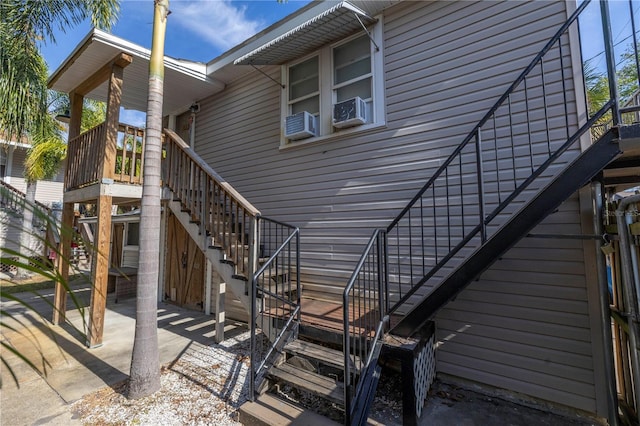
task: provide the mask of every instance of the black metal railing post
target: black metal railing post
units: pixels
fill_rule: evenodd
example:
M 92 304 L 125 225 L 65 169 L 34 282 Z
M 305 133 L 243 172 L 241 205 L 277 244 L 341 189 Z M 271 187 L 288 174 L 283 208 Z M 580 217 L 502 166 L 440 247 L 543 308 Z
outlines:
M 480 127 L 476 132 L 475 143 L 476 141 L 476 151 L 477 175 L 478 193 L 479 215 L 479 222 L 481 229 L 480 231 L 482 244 L 486 241 L 487 237 L 486 231 L 485 212 L 484 183 L 484 171 L 483 164 Z M 498 155 L 498 150 L 496 146 L 496 159 Z M 499 169 L 497 169 L 498 176 L 497 180 L 499 181 Z M 496 144 L 497 146 L 497 137 L 496 139 Z
M 630 21 L 631 23 L 633 47 L 636 71 L 636 80 L 638 84 L 638 87 L 640 87 L 640 58 L 638 58 L 638 46 L 636 28 L 635 21 L 634 17 L 633 4 L 632 0 L 629 0 Z
M 615 101 L 611 107 L 612 119 L 614 127 L 622 123 L 620 110 L 619 107 L 619 98 L 617 82 L 615 56 L 612 33 L 611 30 L 611 21 L 609 11 L 608 2 L 605 0 L 600 0 L 602 27 L 604 40 L 604 52 L 606 60 L 608 79 L 610 99 Z
M 296 296 L 297 294 L 296 300 L 297 306 L 301 306 L 301 294 L 300 271 L 300 233 L 299 230 L 296 234 L 296 254 L 295 252 L 296 260 Z M 297 314 L 297 320 L 299 324 L 301 317 L 301 311 L 299 310 Z
M 385 304 L 383 299 L 384 291 L 383 285 L 384 275 L 384 270 L 383 247 L 383 243 L 384 233 L 382 232 L 378 235 L 377 248 L 377 272 L 378 290 L 377 288 L 378 296 L 378 304 L 379 316 L 378 320 L 382 320 L 384 316 L 385 312 Z

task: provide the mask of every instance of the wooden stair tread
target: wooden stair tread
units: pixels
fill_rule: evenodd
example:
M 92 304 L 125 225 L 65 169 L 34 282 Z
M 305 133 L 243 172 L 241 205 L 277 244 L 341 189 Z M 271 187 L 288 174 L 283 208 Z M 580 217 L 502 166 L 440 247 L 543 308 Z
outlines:
M 242 424 L 254 425 L 284 426 L 289 425 L 312 426 L 340 426 L 340 424 L 291 402 L 267 393 L 260 396 L 253 402 L 249 401 L 243 404 L 239 410 L 239 419 Z
M 343 352 L 310 342 L 297 339 L 290 342 L 285 345 L 284 350 L 292 354 L 314 359 L 320 361 L 325 364 L 341 369 L 344 369 L 344 357 Z M 359 365 L 358 361 L 355 365 Z
M 344 396 L 344 387 L 342 383 L 336 383 L 333 379 L 305 370 L 296 367 L 290 364 L 285 363 L 275 367 L 270 371 L 269 375 L 274 378 L 287 382 L 297 388 L 302 389 L 324 398 L 340 406 L 344 406 L 343 398 Z

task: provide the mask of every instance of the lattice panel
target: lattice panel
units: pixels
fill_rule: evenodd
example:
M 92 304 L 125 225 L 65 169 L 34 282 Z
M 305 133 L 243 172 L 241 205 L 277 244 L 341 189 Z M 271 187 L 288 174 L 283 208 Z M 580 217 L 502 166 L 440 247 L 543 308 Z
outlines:
M 414 360 L 413 369 L 415 379 L 414 383 L 414 387 L 416 406 L 416 414 L 418 418 L 421 416 L 422 410 L 429 391 L 430 387 L 435 379 L 436 371 L 436 361 L 434 339 L 434 335 L 432 335 L 427 342 L 418 355 Z
M 16 274 L 17 272 L 17 267 L 14 265 L 7 264 L 3 262 L 0 262 L 0 271 L 1 273 L 10 274 Z M 12 260 L 17 262 L 19 258 L 12 258 Z

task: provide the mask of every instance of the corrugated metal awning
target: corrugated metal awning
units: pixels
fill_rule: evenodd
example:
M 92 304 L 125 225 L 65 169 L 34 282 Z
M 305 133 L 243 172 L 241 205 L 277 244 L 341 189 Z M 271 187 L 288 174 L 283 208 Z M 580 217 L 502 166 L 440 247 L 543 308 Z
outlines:
M 350 35 L 359 30 L 363 30 L 362 23 L 366 26 L 376 22 L 375 18 L 370 17 L 363 11 L 347 2 L 343 1 L 303 23 L 295 28 L 248 53 L 234 61 L 234 65 L 265 65 L 282 64 L 303 56 L 327 44 L 334 42 Z

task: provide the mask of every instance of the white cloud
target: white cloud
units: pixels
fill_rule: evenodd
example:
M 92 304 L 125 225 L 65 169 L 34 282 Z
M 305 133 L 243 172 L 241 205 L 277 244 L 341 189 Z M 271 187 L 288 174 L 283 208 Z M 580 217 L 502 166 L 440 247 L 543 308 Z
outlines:
M 217 0 L 215 1 L 181 2 L 175 2 L 171 4 L 172 13 L 171 17 L 178 25 L 203 37 L 205 41 L 222 50 L 226 50 L 242 42 L 266 26 L 261 19 L 253 19 L 247 15 L 247 6 L 234 6 L 230 0 Z

